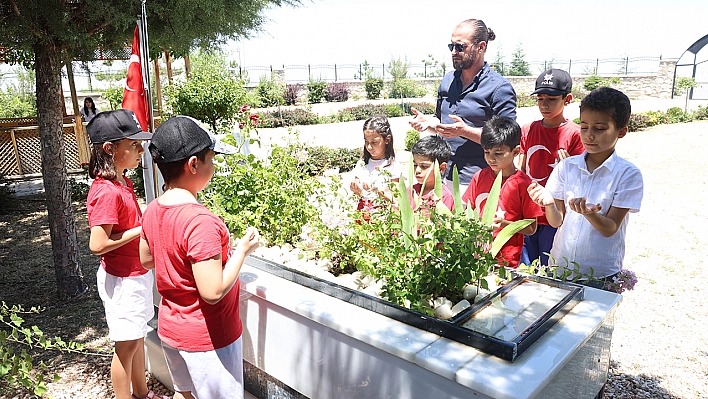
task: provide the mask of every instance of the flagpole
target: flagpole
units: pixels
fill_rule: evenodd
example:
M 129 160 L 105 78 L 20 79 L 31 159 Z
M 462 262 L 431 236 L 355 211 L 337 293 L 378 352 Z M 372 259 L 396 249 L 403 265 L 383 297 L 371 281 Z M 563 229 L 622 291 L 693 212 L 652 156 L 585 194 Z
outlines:
M 150 132 L 154 132 L 154 118 L 151 93 L 152 89 L 150 80 L 149 61 L 148 31 L 147 27 L 146 0 L 141 0 L 141 15 L 139 20 L 137 21 L 138 25 L 140 46 L 140 62 L 142 74 L 145 100 L 147 106 L 148 124 L 148 128 Z M 155 165 L 145 143 L 145 151 L 143 157 L 143 163 L 144 167 L 143 174 L 145 191 L 146 203 L 149 203 L 157 197 L 160 192 L 160 187 L 163 181 L 161 176 Z

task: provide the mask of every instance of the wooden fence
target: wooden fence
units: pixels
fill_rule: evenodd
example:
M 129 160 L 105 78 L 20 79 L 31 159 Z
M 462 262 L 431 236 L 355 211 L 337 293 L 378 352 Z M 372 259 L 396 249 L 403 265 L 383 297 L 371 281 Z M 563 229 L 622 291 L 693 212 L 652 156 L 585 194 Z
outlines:
M 37 117 L 25 117 L 23 118 L 0 118 L 0 174 L 9 177 L 18 177 L 41 174 L 41 147 L 37 121 Z M 64 117 L 64 122 L 62 132 L 63 147 L 65 152 L 65 165 L 68 171 L 81 170 L 81 163 L 88 163 L 90 156 L 90 144 L 83 125 L 75 125 L 73 116 Z

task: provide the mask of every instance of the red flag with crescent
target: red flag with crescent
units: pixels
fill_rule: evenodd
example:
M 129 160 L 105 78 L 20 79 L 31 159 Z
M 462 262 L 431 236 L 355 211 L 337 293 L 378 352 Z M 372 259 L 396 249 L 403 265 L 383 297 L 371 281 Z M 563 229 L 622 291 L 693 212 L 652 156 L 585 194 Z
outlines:
M 134 32 L 134 38 L 132 46 L 132 51 L 130 59 L 122 104 L 122 108 L 131 110 L 134 112 L 144 132 L 149 131 L 147 103 L 146 101 L 144 83 L 142 72 L 140 53 L 140 44 L 139 29 L 137 25 Z

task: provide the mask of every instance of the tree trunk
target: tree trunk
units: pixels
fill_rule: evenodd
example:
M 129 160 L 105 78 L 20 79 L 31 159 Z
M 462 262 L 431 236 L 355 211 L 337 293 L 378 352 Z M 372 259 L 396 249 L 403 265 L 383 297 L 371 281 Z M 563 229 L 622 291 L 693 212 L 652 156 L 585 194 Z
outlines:
M 36 91 L 43 180 L 46 196 L 53 258 L 59 299 L 66 300 L 85 292 L 87 287 L 82 274 L 75 220 L 73 214 L 65 164 L 65 156 L 62 126 L 62 105 L 60 48 L 54 43 L 44 42 L 35 45 Z

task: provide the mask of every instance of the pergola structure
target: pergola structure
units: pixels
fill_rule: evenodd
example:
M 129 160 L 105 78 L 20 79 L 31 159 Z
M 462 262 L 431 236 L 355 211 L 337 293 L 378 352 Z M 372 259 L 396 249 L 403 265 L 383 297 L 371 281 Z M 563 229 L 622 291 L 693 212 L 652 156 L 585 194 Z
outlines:
M 683 67 L 691 67 L 691 72 L 690 77 L 694 79 L 699 86 L 699 89 L 706 85 L 706 90 L 699 90 L 697 94 L 692 87 L 687 97 L 690 99 L 708 99 L 708 59 L 700 61 L 698 59 L 698 54 L 708 43 L 708 34 L 707 34 L 695 42 L 685 50 L 679 59 L 675 68 L 673 87 L 676 83 L 677 73 L 678 68 Z M 686 54 L 686 53 L 693 54 L 693 59 L 687 63 L 680 63 Z

